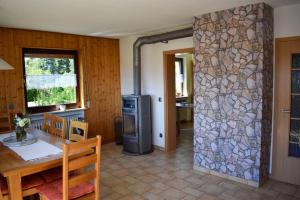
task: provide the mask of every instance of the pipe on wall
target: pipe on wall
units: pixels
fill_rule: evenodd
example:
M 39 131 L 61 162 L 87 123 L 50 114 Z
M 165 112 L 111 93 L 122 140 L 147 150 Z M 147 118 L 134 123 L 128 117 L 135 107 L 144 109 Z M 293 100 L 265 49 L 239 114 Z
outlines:
M 141 47 L 145 44 L 151 44 L 161 42 L 165 42 L 171 40 L 183 38 L 193 36 L 193 28 L 192 27 L 170 32 L 155 35 L 149 36 L 139 37 L 135 42 L 133 46 L 133 68 L 134 94 L 137 95 L 141 95 Z

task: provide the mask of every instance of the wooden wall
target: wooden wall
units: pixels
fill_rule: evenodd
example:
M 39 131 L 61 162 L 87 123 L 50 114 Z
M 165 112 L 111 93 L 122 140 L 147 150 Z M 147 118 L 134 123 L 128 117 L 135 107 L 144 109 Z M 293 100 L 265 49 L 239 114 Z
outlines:
M 86 104 L 86 100 L 90 99 L 90 108 L 85 111 L 86 120 L 89 122 L 89 133 L 92 135 L 101 134 L 103 138 L 104 142 L 110 142 L 114 140 L 113 125 L 113 120 L 115 116 L 120 115 L 120 78 L 119 55 L 119 40 L 115 39 L 100 38 L 49 32 L 26 30 L 4 28 L 0 28 L 0 56 L 15 68 L 15 70 L 9 71 L 0 71 L 0 111 L 6 111 L 8 104 L 14 105 L 14 111 L 25 111 L 23 78 L 22 55 L 22 48 L 39 48 L 60 49 L 77 50 L 79 53 L 79 59 L 81 82 L 82 101 Z

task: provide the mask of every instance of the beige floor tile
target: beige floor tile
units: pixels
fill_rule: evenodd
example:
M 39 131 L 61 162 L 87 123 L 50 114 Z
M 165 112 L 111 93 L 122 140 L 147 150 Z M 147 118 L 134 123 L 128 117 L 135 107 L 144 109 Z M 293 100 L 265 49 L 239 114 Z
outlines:
M 224 187 L 223 189 L 221 186 L 209 183 L 210 184 L 205 184 L 200 188 L 198 188 L 202 191 L 208 194 L 212 195 L 216 195 L 216 196 L 220 194 L 224 191 Z
M 184 191 L 184 192 L 195 197 L 199 197 L 203 195 L 204 193 L 202 191 L 189 187 L 184 188 L 182 191 Z
M 190 184 L 182 179 L 179 179 L 177 178 L 169 181 L 165 181 L 165 184 L 171 187 L 181 190 L 188 186 Z
M 161 200 L 162 199 L 159 195 L 149 192 L 146 193 L 142 195 L 145 199 L 150 200 Z
M 187 131 L 183 131 L 178 138 L 178 148 L 173 152 L 167 153 L 157 150 L 150 154 L 139 156 L 129 156 L 122 153 L 122 146 L 115 145 L 114 143 L 106 144 L 102 146 L 101 175 L 101 195 L 102 199 L 107 200 L 123 199 L 124 200 L 146 199 L 153 200 L 175 200 L 179 199 L 192 200 L 257 200 L 300 200 L 300 187 L 294 185 L 282 183 L 274 180 L 270 180 L 260 188 L 256 189 L 250 186 L 193 170 L 193 135 Z
M 181 199 L 185 196 L 187 195 L 182 191 L 172 188 L 170 188 L 166 190 L 161 193 L 160 196 L 164 198 L 169 200 L 170 198 L 170 200 L 172 199 L 176 200 L 174 199 Z
M 150 190 L 152 188 L 149 184 L 141 183 L 143 182 L 138 182 L 128 187 L 129 191 L 130 189 L 131 191 L 141 195 L 146 192 Z
M 113 191 L 118 193 L 122 195 L 126 195 L 131 193 L 131 192 L 128 188 L 121 185 L 117 185 L 119 186 L 112 187 L 112 189 Z
M 215 196 L 205 194 L 198 199 L 199 200 L 217 200 L 217 197 Z
M 185 198 L 184 196 L 182 200 L 197 200 L 198 198 L 194 196 L 190 195 L 186 195 Z
M 285 183 L 277 182 L 273 184 L 271 188 L 273 190 L 284 194 L 293 195 L 295 194 L 297 190 L 297 186 Z
M 159 178 L 153 175 L 149 174 L 150 175 L 144 175 L 139 177 L 139 180 L 145 183 L 152 183 L 158 180 Z

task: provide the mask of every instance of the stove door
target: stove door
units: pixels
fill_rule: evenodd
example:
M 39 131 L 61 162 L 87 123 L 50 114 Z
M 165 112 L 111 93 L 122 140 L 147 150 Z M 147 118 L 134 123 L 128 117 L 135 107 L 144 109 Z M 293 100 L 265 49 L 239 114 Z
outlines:
M 123 116 L 123 130 L 124 135 L 132 136 L 133 137 L 137 137 L 138 135 L 138 125 L 136 113 L 124 113 Z

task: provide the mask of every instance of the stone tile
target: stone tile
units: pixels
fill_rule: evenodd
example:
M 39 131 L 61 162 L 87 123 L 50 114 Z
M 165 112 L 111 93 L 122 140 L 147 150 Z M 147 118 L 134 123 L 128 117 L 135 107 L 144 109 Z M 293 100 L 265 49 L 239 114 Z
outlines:
M 186 194 L 184 192 L 173 188 L 170 188 L 166 190 L 161 193 L 160 196 L 164 198 L 165 199 L 170 200 L 175 199 L 179 199 L 183 198 Z
M 166 153 L 156 150 L 151 154 L 140 156 L 128 156 L 121 153 L 122 147 L 112 143 L 103 145 L 102 150 L 101 199 L 108 200 L 122 199 L 126 200 L 143 199 L 175 200 L 179 199 L 192 200 L 212 200 L 216 199 L 221 200 L 289 200 L 300 200 L 300 187 L 271 180 L 261 187 L 257 189 L 250 186 L 194 170 L 191 167 L 193 163 L 193 135 L 184 133 L 178 137 L 179 146 L 175 152 Z
M 188 186 L 188 182 L 187 182 L 182 179 L 181 179 L 175 178 L 177 179 L 174 179 L 170 181 L 166 181 L 165 184 L 172 187 L 180 190 Z
M 151 182 L 151 186 L 155 188 L 159 188 L 160 189 L 165 190 L 169 188 L 170 187 L 165 184 L 161 182 L 157 181 L 152 183 Z
M 238 190 L 235 195 L 236 198 L 246 200 L 254 200 L 267 199 L 262 197 L 264 197 L 264 196 L 258 193 L 253 192 L 255 191 L 242 189 L 240 190 Z
M 225 189 L 232 190 L 236 190 L 240 187 L 234 182 L 225 180 L 226 181 L 221 182 L 219 185 L 223 187 Z
M 222 193 L 225 190 L 222 187 L 214 184 L 205 184 L 199 189 L 202 191 L 211 195 L 216 195 L 216 196 Z
M 139 181 L 139 180 L 130 176 L 126 176 L 122 178 L 122 180 L 131 184 L 133 184 Z
M 112 176 L 113 177 L 103 178 L 102 177 L 101 182 L 105 185 L 109 187 L 117 186 L 118 185 L 123 183 L 123 181 L 121 181 L 121 180 L 117 178 Z
M 106 200 L 117 200 L 123 197 L 124 196 L 118 193 L 112 193 L 106 196 L 101 198 L 101 199 Z
M 151 175 L 144 175 L 139 177 L 139 180 L 146 183 L 150 183 L 154 182 L 159 178 L 155 176 L 154 176 L 150 174 Z
M 132 192 L 126 187 L 118 185 L 119 186 L 112 187 L 112 189 L 113 191 L 118 193 L 122 195 L 126 195 Z
M 225 193 L 223 193 L 217 197 L 220 199 L 225 200 L 241 200 L 239 198 L 235 197 L 232 195 Z
M 151 189 L 151 186 L 149 184 L 141 183 L 143 182 L 140 182 L 136 183 L 128 187 L 129 190 L 138 194 L 142 194 L 146 192 Z
M 178 171 L 177 171 L 173 174 L 178 178 L 185 178 L 190 176 L 191 174 L 186 170 L 180 170 Z
M 190 177 L 189 177 L 186 179 L 184 179 L 188 182 L 192 183 L 193 184 L 202 185 L 206 182 L 200 178 L 202 177 L 192 176 Z
M 198 199 L 194 196 L 190 195 L 186 195 L 182 200 L 196 200 Z
M 199 200 L 217 200 L 217 197 L 215 196 L 205 194 L 198 199 Z
M 148 200 L 161 200 L 161 197 L 158 195 L 150 192 L 146 192 L 148 193 L 143 194 L 143 197 Z
M 295 194 L 297 190 L 297 186 L 285 183 L 277 182 L 276 184 L 275 182 L 271 188 L 273 190 L 284 194 L 293 195 Z
M 300 198 L 297 198 L 293 196 L 285 194 L 279 194 L 279 196 L 275 199 L 278 200 L 300 200 Z
M 119 199 L 121 200 L 141 200 L 145 199 L 141 196 L 136 194 L 131 194 L 124 196 Z
M 189 187 L 187 187 L 182 190 L 182 191 L 186 192 L 186 193 L 195 197 L 199 197 L 204 194 L 203 193 L 203 192 L 199 190 Z

